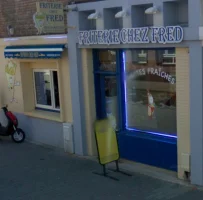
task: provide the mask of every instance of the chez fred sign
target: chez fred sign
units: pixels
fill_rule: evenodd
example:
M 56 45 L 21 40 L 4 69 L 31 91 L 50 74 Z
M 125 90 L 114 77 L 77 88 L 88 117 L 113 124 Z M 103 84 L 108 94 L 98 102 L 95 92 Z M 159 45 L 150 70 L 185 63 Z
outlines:
M 79 37 L 78 37 L 80 46 L 81 45 L 98 45 L 96 44 L 104 45 L 125 44 L 131 44 L 136 43 L 134 44 L 153 43 L 158 43 L 162 44 L 173 43 L 178 43 L 182 42 L 184 33 L 182 27 L 178 26 L 168 26 L 166 27 L 154 27 L 132 28 L 124 28 L 120 30 L 119 29 L 101 30 L 79 31 Z
M 37 11 L 33 17 L 34 22 L 39 34 L 48 33 L 63 33 L 65 32 L 64 13 L 63 4 L 58 2 L 38 2 L 36 3 Z

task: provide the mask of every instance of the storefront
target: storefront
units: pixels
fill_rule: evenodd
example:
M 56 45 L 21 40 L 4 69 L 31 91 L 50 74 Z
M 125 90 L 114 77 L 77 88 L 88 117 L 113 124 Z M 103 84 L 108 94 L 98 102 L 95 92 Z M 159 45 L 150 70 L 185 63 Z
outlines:
M 177 46 L 183 42 L 184 30 L 179 26 L 169 26 L 167 27 L 155 27 L 129 28 L 102 30 L 81 30 L 78 34 L 79 44 L 81 48 L 92 48 L 95 91 L 96 112 L 97 120 L 106 117 L 111 118 L 117 131 L 119 144 L 120 153 L 122 158 L 174 171 L 177 171 L 177 101 L 176 97 L 177 90 L 176 85 L 177 81 L 176 62 L 182 62 L 181 58 L 177 58 Z M 152 47 L 153 43 L 157 47 Z M 189 59 L 186 64 L 189 65 Z M 139 44 L 139 48 L 135 47 Z M 113 48 L 109 48 L 112 44 Z
M 175 48 L 167 49 L 148 49 L 117 50 L 93 50 L 94 54 L 94 69 L 96 94 L 97 118 L 111 117 L 115 119 L 116 127 L 118 134 L 121 157 L 123 158 L 172 170 L 177 170 L 177 143 L 176 98 L 176 73 Z
M 67 44 L 67 35 L 62 35 L 39 36 L 25 37 L 21 37 L 1 39 L 0 42 L 1 66 L 0 70 L 1 106 L 8 104 L 10 110 L 16 113 L 20 123 L 20 127 L 25 131 L 27 140 L 35 143 L 54 147 L 64 149 L 70 153 L 74 153 L 72 134 L 72 116 L 69 74 L 69 67 L 67 64 L 68 57 Z
M 180 179 L 190 178 L 192 183 L 203 185 L 202 160 L 203 156 L 203 143 L 202 138 L 203 132 L 202 123 L 203 117 L 202 106 L 203 92 L 196 89 L 202 87 L 202 29 L 203 25 L 199 13 L 194 10 L 202 7 L 199 2 L 187 1 L 162 1 L 156 0 L 146 3 L 140 0 L 127 2 L 112 0 L 78 4 L 68 6 L 68 23 L 75 29 L 69 29 L 68 35 L 71 39 L 68 46 L 69 50 L 69 65 L 75 67 L 70 69 L 72 94 L 72 101 L 74 94 L 73 111 L 73 122 L 79 126 L 73 128 L 75 132 L 76 151 L 80 154 L 96 155 L 93 124 L 97 118 L 110 117 L 117 130 L 121 157 L 126 159 L 170 170 L 176 171 Z M 175 11 L 180 14 L 174 16 Z

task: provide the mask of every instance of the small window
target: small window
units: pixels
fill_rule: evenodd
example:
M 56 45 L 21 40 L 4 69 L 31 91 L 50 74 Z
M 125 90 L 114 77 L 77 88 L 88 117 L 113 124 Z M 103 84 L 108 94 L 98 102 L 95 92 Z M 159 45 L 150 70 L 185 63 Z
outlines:
M 34 73 L 34 82 L 35 100 L 36 108 L 40 108 L 45 109 L 59 111 L 60 109 L 59 91 L 58 80 L 58 75 L 56 70 L 34 70 L 33 75 Z

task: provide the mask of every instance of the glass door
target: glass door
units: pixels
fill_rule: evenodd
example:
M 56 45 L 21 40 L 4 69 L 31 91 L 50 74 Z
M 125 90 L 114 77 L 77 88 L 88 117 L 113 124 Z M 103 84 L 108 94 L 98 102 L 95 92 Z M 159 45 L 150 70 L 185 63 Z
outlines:
M 118 97 L 119 91 L 118 93 L 119 88 L 117 80 L 118 80 L 117 65 L 118 65 L 117 58 L 117 51 L 113 50 L 95 50 L 94 57 L 95 61 L 94 62 L 95 84 L 96 99 L 97 111 L 97 117 L 98 119 L 107 118 L 111 121 L 113 127 L 117 130 L 118 130 L 119 122 L 119 108 Z
M 111 121 L 112 125 L 115 129 L 118 129 L 118 118 L 119 120 L 118 113 L 118 104 L 117 85 L 117 80 L 116 76 L 108 75 L 100 75 L 100 82 L 101 102 L 101 108 L 102 118 L 106 118 L 107 117 Z

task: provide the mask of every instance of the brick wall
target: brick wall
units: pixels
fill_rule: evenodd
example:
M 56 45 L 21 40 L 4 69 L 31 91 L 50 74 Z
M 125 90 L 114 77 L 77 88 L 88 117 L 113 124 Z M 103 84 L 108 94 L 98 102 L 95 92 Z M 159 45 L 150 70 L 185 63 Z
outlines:
M 29 36 L 36 35 L 37 31 L 34 25 L 33 19 L 33 15 L 36 11 L 36 2 L 44 1 L 49 2 L 61 2 L 65 4 L 63 5 L 67 5 L 72 0 L 1 0 L 0 5 L 0 38 L 8 37 L 7 28 L 8 25 L 12 25 L 15 29 L 15 33 L 14 36 Z M 75 0 L 73 1 L 78 3 L 92 1 L 90 0 Z

